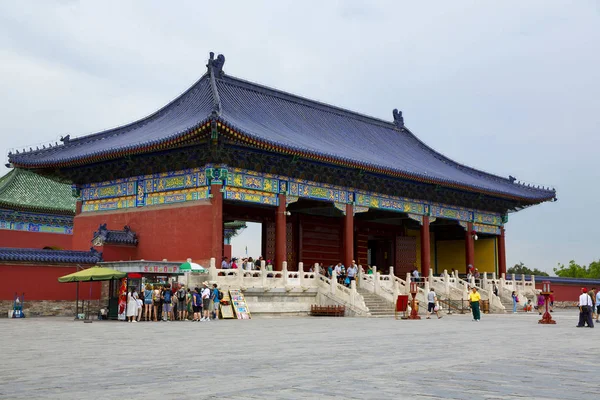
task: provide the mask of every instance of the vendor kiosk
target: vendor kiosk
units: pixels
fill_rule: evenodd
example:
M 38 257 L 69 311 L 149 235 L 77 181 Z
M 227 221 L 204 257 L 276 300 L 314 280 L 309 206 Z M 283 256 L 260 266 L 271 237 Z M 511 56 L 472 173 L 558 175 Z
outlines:
M 126 295 L 131 287 L 135 287 L 142 297 L 143 289 L 147 284 L 163 286 L 169 284 L 174 288 L 177 284 L 178 276 L 183 275 L 179 268 L 181 263 L 177 262 L 155 261 L 149 261 L 141 260 L 137 261 L 105 262 L 100 263 L 102 266 L 127 273 L 126 277 L 120 280 L 114 280 L 110 282 L 109 291 L 109 319 L 120 319 L 119 316 L 124 317 L 125 307 L 127 299 Z

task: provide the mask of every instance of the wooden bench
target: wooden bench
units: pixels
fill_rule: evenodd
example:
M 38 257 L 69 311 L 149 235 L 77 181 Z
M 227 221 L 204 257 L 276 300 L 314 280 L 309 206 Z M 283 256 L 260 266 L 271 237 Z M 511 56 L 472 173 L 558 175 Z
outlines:
M 326 316 L 341 317 L 345 316 L 345 306 L 325 306 L 311 305 L 311 309 L 310 314 L 312 316 Z

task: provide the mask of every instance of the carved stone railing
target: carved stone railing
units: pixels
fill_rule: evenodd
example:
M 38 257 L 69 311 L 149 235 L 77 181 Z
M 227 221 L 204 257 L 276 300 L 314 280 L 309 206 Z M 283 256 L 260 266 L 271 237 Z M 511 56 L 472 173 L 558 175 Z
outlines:
M 266 292 L 284 289 L 288 292 L 300 293 L 312 290 L 327 298 L 329 303 L 333 302 L 344 306 L 355 315 L 368 315 L 368 310 L 362 297 L 356 289 L 356 283 L 354 280 L 350 287 L 339 284 L 335 278 L 330 279 L 319 273 L 319 265 L 314 265 L 314 271 L 305 271 L 303 263 L 298 263 L 298 271 L 288 271 L 287 262 L 282 262 L 282 269 L 277 271 L 267 270 L 263 260 L 259 270 L 233 269 L 216 269 L 216 261 L 212 257 L 208 270 L 209 280 L 217 283 L 222 288 L 234 288 L 245 290 L 249 288 L 262 290 Z

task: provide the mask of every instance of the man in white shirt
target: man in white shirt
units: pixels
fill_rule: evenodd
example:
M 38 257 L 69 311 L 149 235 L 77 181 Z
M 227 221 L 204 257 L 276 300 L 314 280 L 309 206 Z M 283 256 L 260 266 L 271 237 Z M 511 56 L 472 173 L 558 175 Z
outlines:
M 579 318 L 579 322 L 577 327 L 585 327 L 586 322 L 589 328 L 594 328 L 591 312 L 593 305 L 592 300 L 588 294 L 586 288 L 581 288 L 581 294 L 579 298 L 579 303 L 578 303 L 580 311 Z
M 228 261 L 227 262 L 227 257 L 223 257 L 221 265 L 221 269 L 229 269 L 230 267 L 230 265 Z
M 208 287 L 208 283 L 209 282 L 205 281 L 202 283 L 203 287 L 201 291 L 201 295 L 203 306 L 203 312 L 204 316 L 202 317 L 200 321 L 204 322 L 205 321 L 210 321 L 209 312 L 210 312 L 209 307 L 210 309 L 210 290 Z

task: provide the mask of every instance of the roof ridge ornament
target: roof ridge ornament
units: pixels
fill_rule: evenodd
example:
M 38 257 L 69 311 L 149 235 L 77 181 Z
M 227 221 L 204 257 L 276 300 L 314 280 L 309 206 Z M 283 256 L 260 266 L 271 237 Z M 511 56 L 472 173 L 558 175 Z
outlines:
M 402 111 L 397 110 L 399 109 L 394 109 L 393 112 L 394 123 L 399 130 L 404 130 L 405 128 L 403 115 L 402 117 Z
M 214 56 L 214 52 L 210 52 L 210 57 L 207 66 L 208 70 L 214 74 L 216 78 L 220 78 L 224 73 L 223 68 L 225 62 L 225 58 L 223 54 L 219 54 L 215 60 Z
M 225 57 L 222 54 L 218 55 L 216 59 L 214 57 L 214 52 L 210 52 L 210 57 L 207 66 L 210 79 L 211 90 L 213 97 L 213 106 L 212 113 L 213 117 L 218 117 L 221 112 L 221 102 L 216 83 L 216 79 L 221 77 L 224 73 L 222 69 L 225 61 Z

